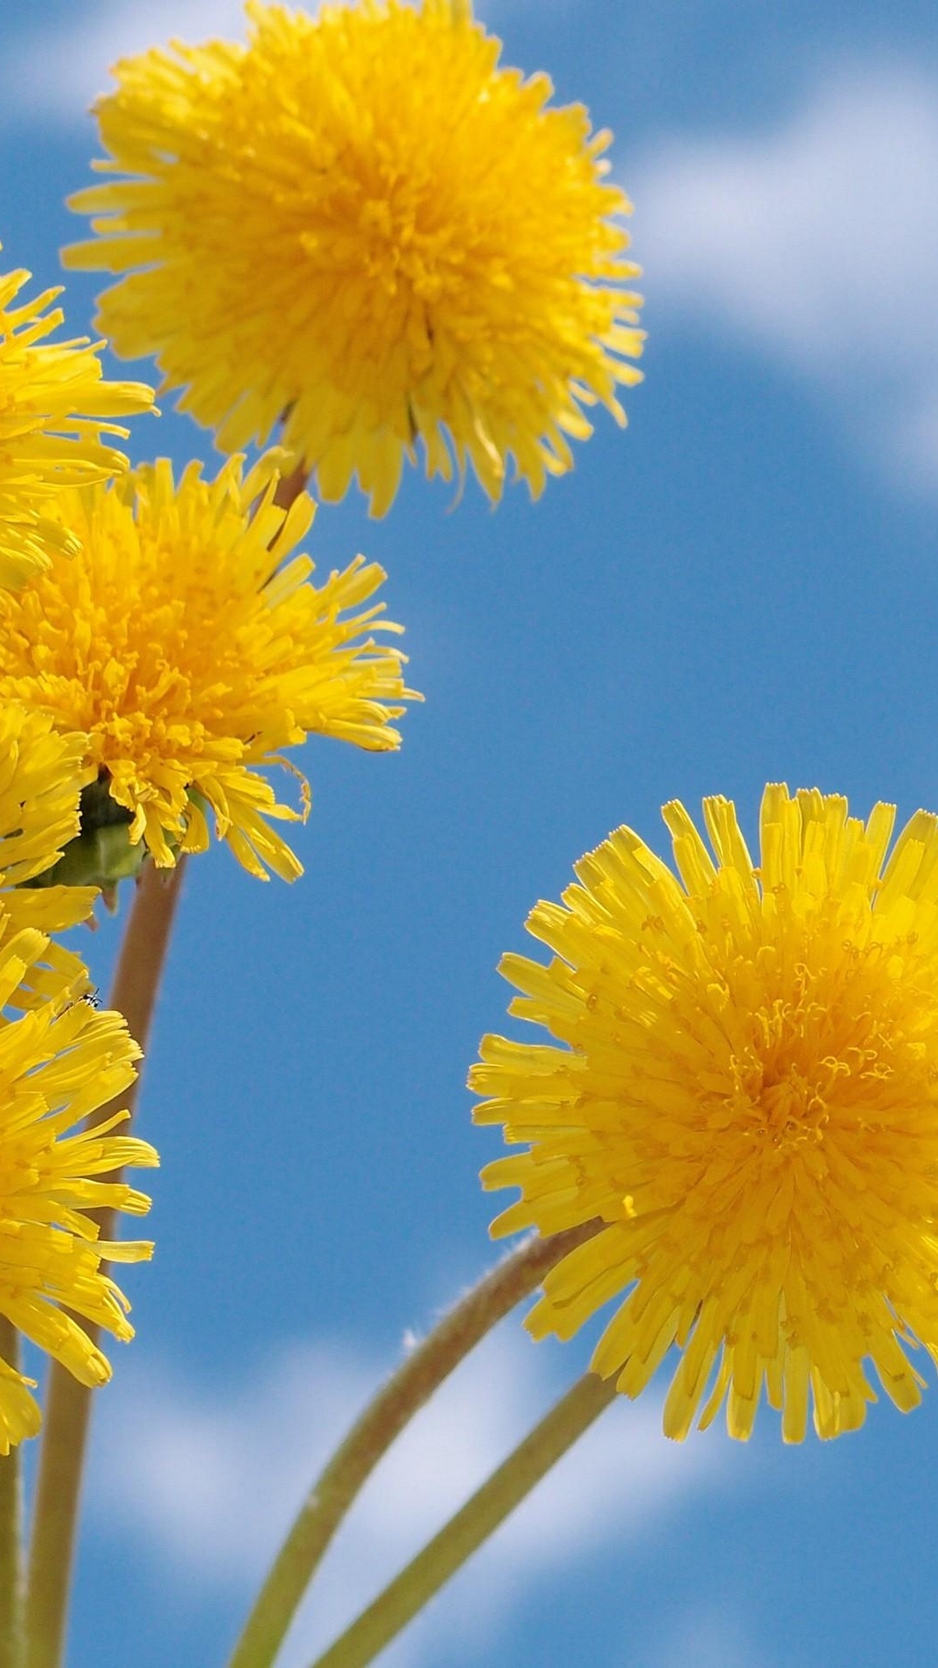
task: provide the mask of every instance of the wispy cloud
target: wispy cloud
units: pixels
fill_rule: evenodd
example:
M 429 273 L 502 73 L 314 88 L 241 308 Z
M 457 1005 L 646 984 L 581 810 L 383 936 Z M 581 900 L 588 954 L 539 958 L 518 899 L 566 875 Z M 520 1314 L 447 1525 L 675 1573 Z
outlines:
M 938 83 L 912 67 L 842 69 L 827 80 L 789 121 L 773 132 L 718 139 L 684 139 L 661 145 L 632 171 L 629 183 L 637 199 L 636 243 L 646 268 L 650 324 L 665 307 L 735 332 L 790 369 L 827 399 L 854 434 L 899 480 L 938 489 L 938 316 L 934 296 L 938 241 Z
M 93 1477 L 93 1506 L 101 1526 L 120 1533 L 128 1525 L 165 1568 L 165 1579 L 247 1593 L 260 1577 L 321 1463 L 377 1380 L 374 1367 L 343 1348 L 316 1344 L 287 1351 L 266 1375 L 223 1393 L 198 1395 L 169 1375 L 125 1374 L 102 1411 Z M 396 1668 L 420 1662 L 457 1629 L 468 1657 L 503 1624 L 532 1581 L 557 1568 L 567 1577 L 602 1543 L 628 1544 L 706 1484 L 720 1479 L 728 1447 L 718 1436 L 676 1446 L 660 1435 L 660 1406 L 647 1401 L 612 1408 L 552 1473 L 397 1648 Z M 441 1391 L 392 1451 L 366 1488 L 324 1566 L 312 1609 L 300 1617 L 286 1662 L 300 1666 L 357 1611 L 495 1467 L 559 1391 L 546 1358 L 510 1324 L 487 1341 Z
M 641 1659 L 641 1668 L 768 1668 L 768 1660 L 752 1639 L 740 1618 L 723 1610 L 706 1608 L 694 1610 L 666 1628 L 654 1647 L 654 1656 Z
M 119 59 L 176 38 L 193 44 L 216 35 L 239 38 L 244 35 L 244 0 L 135 0 L 132 6 L 124 0 L 96 0 L 77 9 L 82 14 L 54 28 L 25 32 L 6 44 L 0 76 L 4 122 L 40 120 L 47 124 L 72 124 L 109 85 L 108 69 Z

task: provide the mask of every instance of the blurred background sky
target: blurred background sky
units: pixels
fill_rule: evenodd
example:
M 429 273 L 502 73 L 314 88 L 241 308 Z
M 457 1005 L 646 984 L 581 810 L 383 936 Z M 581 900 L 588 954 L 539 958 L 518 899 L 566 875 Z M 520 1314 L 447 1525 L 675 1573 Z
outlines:
M 507 990 L 493 971 L 502 950 L 524 948 L 523 919 L 537 897 L 557 897 L 576 858 L 625 820 L 664 850 L 658 808 L 667 798 L 730 794 L 751 829 L 766 779 L 844 791 L 863 815 L 876 798 L 938 806 L 938 305 L 938 12 L 923 0 L 655 0 L 478 0 L 511 65 L 552 73 L 560 100 L 581 99 L 615 132 L 614 169 L 635 201 L 634 251 L 646 268 L 647 382 L 628 395 L 629 431 L 600 416 L 597 435 L 537 506 L 516 487 L 494 515 L 471 483 L 461 504 L 411 472 L 388 520 L 371 524 L 358 500 L 320 511 L 309 546 L 324 571 L 362 550 L 387 566 L 389 613 L 406 624 L 412 678 L 427 702 L 407 715 L 402 753 L 381 759 L 329 742 L 307 747 L 315 813 L 297 843 L 308 873 L 294 889 L 252 881 L 222 849 L 192 864 L 149 1064 L 140 1123 L 164 1155 L 154 1186 L 155 1264 L 127 1273 L 139 1334 L 100 1400 L 70 1668 L 220 1668 L 256 1584 L 321 1456 L 401 1349 L 492 1258 L 477 1168 L 497 1151 L 495 1133 L 472 1131 L 463 1081 L 483 1030 L 502 1027 Z M 386 1660 L 396 1668 L 867 1668 L 932 1664 L 938 1617 L 933 1499 L 938 1468 L 938 1392 L 908 1418 L 880 1404 L 860 1435 L 784 1451 L 768 1411 L 747 1448 L 714 1431 L 677 1449 L 657 1436 L 659 1401 L 617 1405 Z M 57 249 L 83 231 L 62 200 L 86 181 L 97 138 L 84 110 L 122 51 L 241 29 L 234 0 L 0 0 L 0 225 L 5 263 L 57 282 Z M 286 1668 L 306 1668 L 313 1654 L 465 1495 L 582 1367 L 589 1341 L 563 1349 L 529 1344 L 516 1317 L 478 1352 L 367 1490 L 290 1642 Z M 135 428 L 133 456 L 213 457 L 209 436 L 168 412 Z M 68 282 L 70 332 L 89 330 L 97 279 Z M 82 943 L 106 986 L 116 927 Z

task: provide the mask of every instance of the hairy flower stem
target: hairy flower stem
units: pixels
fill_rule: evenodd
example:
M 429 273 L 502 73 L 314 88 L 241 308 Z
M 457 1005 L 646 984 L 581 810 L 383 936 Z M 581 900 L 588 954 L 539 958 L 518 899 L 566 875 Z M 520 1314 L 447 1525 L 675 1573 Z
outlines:
M 15 1445 L 6 1457 L 0 1457 L 0 1668 L 22 1668 L 24 1659 L 23 1620 L 22 1523 L 22 1478 L 20 1448 Z M 0 1355 L 14 1370 L 19 1368 L 20 1347 L 18 1332 L 5 1317 L 0 1317 Z
M 49 1377 L 30 1552 L 26 1604 L 27 1668 L 59 1668 L 63 1654 L 74 1543 L 93 1393 L 54 1362 Z M 110 999 L 112 1007 L 124 1014 L 131 1034 L 142 1047 L 146 1047 L 185 865 L 184 857 L 172 871 L 158 870 L 150 860 L 143 865 L 121 949 Z M 113 1234 L 113 1212 L 96 1213 L 102 1239 Z M 139 1080 L 120 1097 L 120 1103 L 133 1112 L 140 1084 Z M 94 1124 L 103 1120 L 114 1107 L 104 1106 L 93 1117 Z
M 414 1415 L 485 1334 L 540 1284 L 546 1272 L 602 1226 L 598 1220 L 550 1237 L 529 1239 L 470 1290 L 411 1353 L 380 1389 L 316 1480 L 266 1579 L 230 1661 L 229 1668 L 271 1668 L 305 1592 L 333 1536 L 369 1475 Z
M 576 1383 L 475 1494 L 322 1656 L 312 1668 L 362 1668 L 374 1659 L 476 1551 L 616 1397 L 615 1378 L 604 1380 L 589 1372 Z

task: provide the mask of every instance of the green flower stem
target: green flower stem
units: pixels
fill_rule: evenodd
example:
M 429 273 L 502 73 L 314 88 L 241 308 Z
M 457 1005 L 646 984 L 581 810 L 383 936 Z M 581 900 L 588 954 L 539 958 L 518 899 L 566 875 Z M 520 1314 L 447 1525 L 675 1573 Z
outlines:
M 21 1449 L 15 1445 L 7 1456 L 0 1458 L 0 1668 L 23 1668 L 23 1645 L 22 1494 Z M 12 1367 L 18 1370 L 20 1353 L 18 1332 L 5 1317 L 0 1317 L 0 1356 Z
M 271 1668 L 305 1592 L 336 1531 L 361 1488 L 401 1431 L 481 1338 L 539 1285 L 546 1273 L 570 1251 L 598 1231 L 602 1222 L 595 1221 L 547 1238 L 531 1238 L 482 1278 L 411 1352 L 375 1396 L 316 1480 L 266 1579 L 230 1661 L 229 1668 Z
M 616 1397 L 615 1379 L 605 1380 L 589 1372 L 576 1383 L 476 1493 L 321 1657 L 312 1668 L 365 1668 L 424 1607 L 496 1529 Z
M 52 1364 L 49 1377 L 29 1562 L 26 1606 L 27 1668 L 59 1668 L 63 1656 L 73 1553 L 93 1391 L 82 1385 L 57 1363 Z M 112 1006 L 123 1014 L 133 1037 L 145 1050 L 186 862 L 181 858 L 174 870 L 158 870 L 150 860 L 142 868 L 121 949 L 110 1000 Z M 97 1216 L 102 1239 L 113 1236 L 114 1212 L 102 1210 Z M 120 1097 L 120 1104 L 134 1111 L 140 1079 Z M 92 1119 L 100 1123 L 114 1107 L 103 1106 Z

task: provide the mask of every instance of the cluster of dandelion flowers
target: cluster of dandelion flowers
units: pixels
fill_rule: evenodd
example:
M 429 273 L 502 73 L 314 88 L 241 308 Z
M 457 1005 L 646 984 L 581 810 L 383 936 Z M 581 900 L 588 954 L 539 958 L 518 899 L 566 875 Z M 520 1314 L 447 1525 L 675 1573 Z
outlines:
M 116 1112 L 90 1130 L 76 1127 L 130 1084 L 139 1053 L 120 1014 L 96 1011 L 84 1000 L 46 1002 L 15 1020 L 0 1023 L 0 1312 L 18 1330 L 91 1388 L 110 1378 L 109 1362 L 81 1325 L 82 1319 L 126 1342 L 133 1335 L 124 1294 L 101 1267 L 103 1261 L 133 1262 L 150 1257 L 152 1248 L 148 1242 L 102 1240 L 90 1212 L 105 1208 L 140 1216 L 148 1210 L 150 1199 L 122 1180 L 106 1179 L 125 1166 L 154 1166 L 158 1161 L 153 1148 L 139 1139 L 116 1132 L 129 1114 Z M 39 1429 L 40 1414 L 25 1378 L 0 1359 L 0 1454 Z M 42 935 L 24 931 L 14 944 L 0 946 L 0 1004 L 20 980 L 22 962 L 42 953 Z
M 528 929 L 555 954 L 548 966 L 511 954 L 501 969 L 520 992 L 509 1011 L 545 1027 L 562 1047 L 486 1038 L 470 1084 L 486 1098 L 475 1114 L 529 1149 L 487 1167 L 486 1187 L 518 1186 L 522 1196 L 494 1224 L 496 1233 L 534 1226 L 546 1234 L 598 1217 L 601 1229 L 553 1270 L 528 1321 L 533 1334 L 569 1337 L 609 1299 L 624 1298 L 596 1348 L 592 1367 L 634 1397 L 674 1345 L 682 1352 L 665 1405 L 665 1430 L 677 1438 L 714 1417 L 725 1397 L 730 1434 L 749 1436 L 763 1387 L 789 1441 L 804 1438 L 810 1397 L 818 1435 L 828 1438 L 861 1425 L 874 1394 L 863 1365 L 870 1361 L 886 1394 L 904 1411 L 918 1403 L 922 1382 L 901 1345 L 919 1342 L 938 1357 L 938 818 L 921 811 L 905 826 L 887 859 L 895 809 L 879 803 L 864 826 L 841 797 L 769 787 L 762 803 L 760 864 L 752 863 L 731 803 L 716 797 L 703 806 L 715 862 L 681 804 L 665 807 L 678 876 L 626 827 L 581 860 L 561 905 L 541 902 Z
M 269 823 L 303 814 L 279 803 L 262 771 L 310 733 L 330 735 L 374 751 L 394 750 L 401 740 L 393 724 L 410 692 L 403 683 L 401 651 L 376 640 L 372 632 L 401 629 L 380 619 L 384 606 L 369 602 L 385 575 L 360 557 L 316 587 L 309 582 L 313 562 L 294 551 L 314 517 L 314 504 L 302 493 L 287 511 L 275 505 L 278 454 L 270 454 L 245 476 L 240 458 L 227 461 L 213 483 L 192 463 L 176 483 L 167 460 L 136 470 L 115 484 L 74 491 L 56 507 L 80 543 L 75 557 L 56 557 L 34 584 L 18 594 L 0 594 L 0 699 L 18 701 L 50 718 L 59 731 L 87 736 L 86 768 L 126 816 L 130 842 L 167 867 L 179 852 L 202 851 L 209 841 L 209 816 L 245 868 L 265 879 L 268 868 L 290 880 L 302 871 L 297 859 Z
M 65 251 L 66 265 L 125 275 L 102 297 L 98 322 L 123 357 L 155 354 L 167 388 L 184 388 L 183 408 L 214 429 L 224 451 L 264 441 L 283 417 L 285 445 L 316 474 L 321 497 L 338 500 L 356 475 L 376 514 L 385 513 L 397 490 L 404 459 L 421 440 L 431 476 L 471 462 L 487 494 L 499 497 L 510 458 L 535 493 L 572 463 L 569 441 L 592 432 L 582 409 L 599 401 L 623 423 L 616 387 L 640 380 L 631 359 L 642 350 L 623 217 L 631 204 L 606 178 L 608 133 L 593 135 L 584 107 L 549 108 L 550 82 L 498 67 L 500 43 L 450 0 L 366 0 L 359 6 L 326 6 L 316 15 L 249 0 L 250 41 L 156 50 L 117 64 L 117 90 L 96 105 L 107 160 L 96 166 L 124 177 L 79 193 L 70 206 L 93 215 L 96 240 Z
M 48 290 L 31 301 L 16 301 L 30 274 L 21 270 L 0 276 L 0 585 L 17 588 L 49 561 L 50 548 L 69 550 L 74 546 L 67 528 L 48 514 L 50 504 L 64 488 L 112 477 L 127 467 L 127 458 L 111 444 L 111 438 L 128 432 L 112 420 L 149 409 L 153 391 L 141 384 L 104 381 L 97 348 L 84 339 L 49 343 L 47 339 L 63 322 L 62 310 L 51 306 L 60 290 Z

